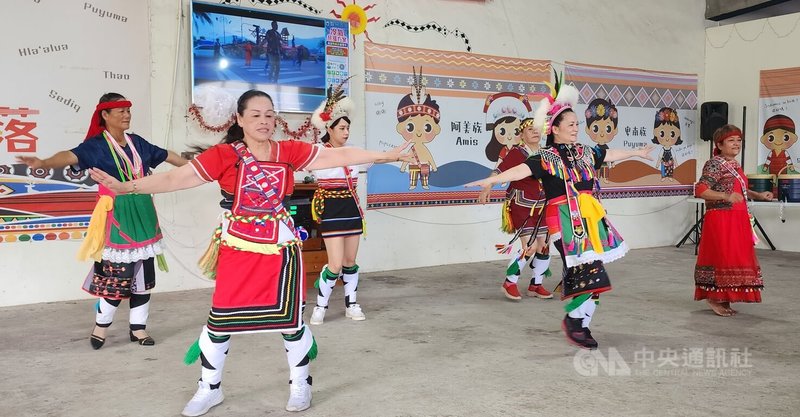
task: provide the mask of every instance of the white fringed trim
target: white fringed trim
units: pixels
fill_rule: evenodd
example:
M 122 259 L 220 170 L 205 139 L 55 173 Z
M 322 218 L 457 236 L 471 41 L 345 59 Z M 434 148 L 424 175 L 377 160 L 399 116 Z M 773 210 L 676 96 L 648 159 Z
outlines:
M 566 256 L 567 267 L 574 267 L 583 264 L 588 264 L 598 260 L 602 261 L 604 263 L 609 263 L 621 258 L 627 253 L 629 249 L 626 243 L 623 241 L 619 246 L 613 249 L 599 253 L 592 250 L 583 253 L 579 256 L 575 255 L 570 255 Z
M 132 249 L 116 249 L 107 247 L 103 250 L 102 259 L 117 263 L 131 263 L 151 258 L 164 252 L 162 242 L 160 240 L 143 247 Z

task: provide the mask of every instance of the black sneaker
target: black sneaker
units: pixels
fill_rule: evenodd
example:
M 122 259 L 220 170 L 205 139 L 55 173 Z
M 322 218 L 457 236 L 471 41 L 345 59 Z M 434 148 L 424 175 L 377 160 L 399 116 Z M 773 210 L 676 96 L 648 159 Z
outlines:
M 592 336 L 589 328 L 584 326 L 583 331 L 584 329 L 585 339 L 586 345 L 589 346 L 589 349 L 597 349 L 598 347 L 598 343 Z
M 562 322 L 562 328 L 564 331 L 568 342 L 571 344 L 584 349 L 592 349 L 592 345 L 587 343 L 586 334 L 582 325 L 582 319 L 578 318 L 572 318 L 566 315 Z M 596 341 L 595 346 L 596 348 Z

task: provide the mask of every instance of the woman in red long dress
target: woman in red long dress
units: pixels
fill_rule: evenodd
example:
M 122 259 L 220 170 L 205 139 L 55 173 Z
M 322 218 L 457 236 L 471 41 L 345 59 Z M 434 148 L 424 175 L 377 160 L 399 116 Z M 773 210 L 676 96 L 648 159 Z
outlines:
M 763 285 L 761 269 L 755 254 L 756 237 L 751 225 L 751 218 L 745 198 L 745 191 L 749 199 L 772 200 L 773 196 L 769 191 L 760 193 L 748 189 L 746 176 L 735 159 L 742 147 L 742 131 L 734 125 L 725 125 L 717 130 L 712 137 L 715 143 L 714 155 L 704 166 L 702 175 L 695 188 L 695 195 L 706 200 L 706 211 L 695 271 L 695 300 L 706 299 L 714 313 L 721 316 L 731 316 L 737 312 L 729 306 L 733 302 L 761 302 L 761 292 Z

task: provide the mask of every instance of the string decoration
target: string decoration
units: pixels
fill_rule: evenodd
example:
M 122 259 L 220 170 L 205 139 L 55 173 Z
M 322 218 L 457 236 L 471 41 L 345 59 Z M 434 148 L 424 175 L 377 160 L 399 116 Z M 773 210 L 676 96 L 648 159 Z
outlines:
M 289 3 L 300 6 L 309 11 L 315 14 L 321 14 L 322 10 L 315 8 L 301 0 L 249 0 L 253 4 L 260 3 L 261 5 L 270 6 L 274 6 L 278 4 L 285 3 Z M 220 3 L 223 4 L 241 4 L 241 0 L 221 0 Z
M 285 136 L 292 140 L 301 140 L 306 137 L 310 138 L 312 143 L 320 143 L 320 131 L 311 124 L 311 117 L 307 117 L 297 130 L 291 130 L 288 125 L 285 119 L 277 116 L 276 121 L 277 125 L 282 131 Z
M 197 104 L 193 104 L 189 107 L 188 111 L 192 118 L 197 121 L 200 126 L 205 130 L 217 133 L 225 131 L 236 121 L 235 115 L 231 115 L 228 120 L 221 124 L 214 125 L 207 122 L 201 111 L 201 108 L 196 105 Z
M 762 26 L 758 34 L 749 38 L 744 36 L 739 30 L 739 26 L 743 24 L 747 25 L 751 22 L 743 22 L 726 25 L 724 25 L 730 28 L 727 38 L 721 44 L 715 45 L 710 38 L 708 29 L 705 32 L 706 42 L 713 48 L 718 49 L 725 47 L 732 38 L 734 33 L 736 34 L 738 38 L 745 42 L 753 42 L 759 39 L 762 34 L 766 33 L 768 27 L 773 34 L 779 39 L 785 38 L 795 32 L 800 24 L 800 16 L 799 14 L 790 30 L 783 34 L 779 33 L 773 25 L 771 21 L 775 18 L 769 18 L 763 19 Z
M 302 140 L 308 137 L 312 143 L 319 143 L 320 139 L 320 131 L 312 126 L 310 116 L 302 123 L 298 129 L 292 130 L 289 126 L 286 120 L 279 116 L 276 119 L 276 125 L 287 138 L 294 140 Z M 214 125 L 207 122 L 203 115 L 201 108 L 192 103 L 188 110 L 193 119 L 197 121 L 201 128 L 209 132 L 220 133 L 226 131 L 237 120 L 234 114 L 225 123 Z
M 384 25 L 384 29 L 393 26 L 399 26 L 405 29 L 405 30 L 417 33 L 431 30 L 435 30 L 443 36 L 453 35 L 454 36 L 462 39 L 466 47 L 466 52 L 471 52 L 471 47 L 470 42 L 466 34 L 457 28 L 451 30 L 435 22 L 431 22 L 424 25 L 411 25 L 399 19 L 393 19 Z

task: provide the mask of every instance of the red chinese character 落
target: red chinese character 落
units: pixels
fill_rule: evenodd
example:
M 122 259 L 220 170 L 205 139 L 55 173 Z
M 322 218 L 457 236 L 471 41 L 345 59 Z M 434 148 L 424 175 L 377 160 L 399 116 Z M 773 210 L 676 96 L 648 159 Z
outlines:
M 6 124 L 5 137 L 0 137 L 0 143 L 3 139 L 7 140 L 7 148 L 8 152 L 37 152 L 36 145 L 38 138 L 32 131 L 37 126 L 36 122 L 23 121 L 16 119 L 12 119 Z

